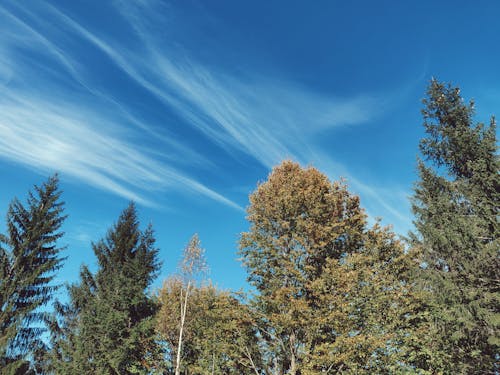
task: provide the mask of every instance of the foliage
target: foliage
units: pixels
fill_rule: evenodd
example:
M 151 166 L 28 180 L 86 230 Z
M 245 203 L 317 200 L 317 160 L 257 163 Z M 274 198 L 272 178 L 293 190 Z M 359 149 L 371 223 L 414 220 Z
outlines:
M 424 268 L 419 276 L 422 280 L 422 289 L 431 291 L 433 296 L 432 320 L 434 341 L 426 350 L 435 354 L 429 365 L 433 370 L 448 373 L 489 373 L 494 371 L 499 349 L 499 282 L 500 278 L 498 209 L 500 205 L 499 160 L 497 152 L 496 126 L 493 118 L 488 126 L 473 123 L 474 102 L 465 103 L 458 88 L 432 80 L 424 104 L 423 117 L 427 137 L 420 142 L 421 154 L 427 162 L 419 161 L 419 171 L 420 179 L 416 185 L 413 203 L 417 233 L 411 236 L 412 245 L 421 249 Z
M 15 198 L 10 205 L 7 215 L 7 235 L 1 235 L 0 242 L 0 365 L 3 374 L 16 373 L 24 373 L 28 371 L 27 355 L 35 356 L 44 346 L 39 337 L 44 330 L 42 324 L 47 315 L 39 309 L 49 302 L 58 286 L 52 283 L 56 271 L 61 267 L 63 259 L 60 255 L 62 249 L 55 244 L 63 234 L 60 230 L 65 218 L 63 214 L 63 203 L 60 199 L 61 193 L 58 189 L 58 177 L 54 176 L 29 194 L 26 206 Z
M 186 326 L 186 319 L 190 295 L 197 282 L 197 277 L 202 277 L 208 270 L 208 268 L 204 254 L 204 250 L 201 245 L 198 235 L 194 234 L 187 245 L 184 249 L 183 256 L 180 263 L 180 274 L 182 283 L 179 289 L 178 287 L 179 297 L 179 304 L 180 310 L 179 321 L 178 338 L 176 347 L 175 368 L 175 374 L 180 375 L 182 357 L 183 341 L 183 336 Z M 172 350 L 175 348 L 171 346 Z
M 412 287 L 407 280 L 411 262 L 411 254 L 405 254 L 401 245 L 388 230 L 376 226 L 367 230 L 366 216 L 360 207 L 358 197 L 351 195 L 343 183 L 331 183 L 328 178 L 313 168 L 302 169 L 297 163 L 287 161 L 274 168 L 267 181 L 261 184 L 251 196 L 248 212 L 251 225 L 249 232 L 243 233 L 240 244 L 242 259 L 249 272 L 249 280 L 256 288 L 255 308 L 260 318 L 260 334 L 263 340 L 263 356 L 267 361 L 265 373 L 279 373 L 302 374 L 329 371 L 375 372 L 386 363 L 396 367 L 403 357 L 399 346 L 411 330 L 412 306 L 410 302 Z
M 150 374 L 158 360 L 158 348 L 154 333 L 154 318 L 157 308 L 156 302 L 148 296 L 147 290 L 156 276 L 159 266 L 153 231 L 150 225 L 145 231 L 140 231 L 135 207 L 132 203 L 123 212 L 114 227 L 105 238 L 92 246 L 98 261 L 98 270 L 94 275 L 86 266 L 82 267 L 80 283 L 69 287 L 71 301 L 70 306 L 60 309 L 62 313 L 62 325 L 54 321 L 52 363 L 54 373 L 69 374 L 93 373 L 98 374 Z
M 407 250 L 389 227 L 382 227 L 378 221 L 371 226 L 357 196 L 350 193 L 343 181 L 333 183 L 319 171 L 287 160 L 273 169 L 268 178 L 251 194 L 248 212 L 249 230 L 241 235 L 239 253 L 255 295 L 248 302 L 243 294 L 220 290 L 205 280 L 208 268 L 198 235 L 194 235 L 186 246 L 176 275 L 169 277 L 155 296 L 148 291 L 160 268 L 152 226 L 140 231 L 135 205 L 129 204 L 103 240 L 92 245 L 98 263 L 95 273 L 83 265 L 79 282 L 68 287 L 69 303 L 56 302 L 54 315 L 43 311 L 58 287 L 52 282 L 63 261 L 57 243 L 65 217 L 56 175 L 29 194 L 26 206 L 13 199 L 7 214 L 7 233 L 0 236 L 0 373 L 9 375 L 43 373 L 66 374 L 205 374 L 308 375 L 322 373 L 368 374 L 468 374 L 499 373 L 499 283 L 500 277 L 499 238 L 500 174 L 495 122 L 474 124 L 474 103 L 465 103 L 458 88 L 432 80 L 422 110 L 426 135 L 420 142 L 419 178 L 412 201 L 416 232 L 409 235 Z M 40 337 L 46 323 L 50 329 L 50 349 Z
M 347 254 L 339 259 L 329 258 L 322 275 L 311 283 L 311 289 L 315 299 L 314 316 L 308 326 L 316 332 L 309 361 L 305 364 L 303 374 L 329 373 L 370 374 L 420 372 L 412 366 L 414 352 L 411 346 L 413 338 L 421 333 L 420 315 L 425 311 L 426 294 L 418 291 L 410 279 L 415 263 L 414 254 L 405 250 L 401 243 L 389 229 L 380 227 L 378 223 L 363 233 L 363 241 L 360 247 Z
M 252 374 L 259 365 L 259 359 L 252 317 L 246 305 L 241 302 L 237 295 L 222 291 L 209 284 L 192 288 L 188 302 L 182 350 L 182 372 L 189 374 Z M 171 277 L 165 281 L 158 297 L 161 306 L 157 318 L 158 330 L 167 347 L 167 371 L 173 372 L 175 360 L 174 356 L 178 347 L 179 331 L 179 308 L 182 302 L 180 291 L 186 287 L 179 278 Z

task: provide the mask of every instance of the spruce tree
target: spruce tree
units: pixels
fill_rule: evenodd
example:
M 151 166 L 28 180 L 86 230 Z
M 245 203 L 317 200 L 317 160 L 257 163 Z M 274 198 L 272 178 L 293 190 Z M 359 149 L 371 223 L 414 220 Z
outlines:
M 1 236 L 0 249 L 0 366 L 3 374 L 27 372 L 28 363 L 26 359 L 29 354 L 33 357 L 36 350 L 44 346 L 39 337 L 44 330 L 42 323 L 47 315 L 39 309 L 49 302 L 58 286 L 52 283 L 57 271 L 62 265 L 63 259 L 60 254 L 62 248 L 57 246 L 57 242 L 63 234 L 60 229 L 65 218 L 63 214 L 63 203 L 60 199 L 61 193 L 58 187 L 58 177 L 54 176 L 39 187 L 35 186 L 34 191 L 29 193 L 26 206 L 16 199 L 10 204 L 7 215 L 7 234 Z
M 82 267 L 80 283 L 70 287 L 70 305 L 63 309 L 62 325 L 54 322 L 53 351 L 51 357 L 52 372 L 62 374 L 79 374 L 83 373 L 106 374 L 115 374 L 150 373 L 155 365 L 158 348 L 155 338 L 154 316 L 157 310 L 157 303 L 146 293 L 160 268 L 153 231 L 150 225 L 145 231 L 140 231 L 135 206 L 131 204 L 122 213 L 117 222 L 104 239 L 92 245 L 98 262 L 98 270 L 93 274 L 86 266 Z
M 417 233 L 411 236 L 413 246 L 421 249 L 423 266 L 421 276 L 424 281 L 423 288 L 433 294 L 432 322 L 433 320 L 432 345 L 427 349 L 434 354 L 434 359 L 430 365 L 431 370 L 449 373 L 493 373 L 499 369 L 495 365 L 499 351 L 499 282 L 500 278 L 498 210 L 500 206 L 499 160 L 497 151 L 496 126 L 493 117 L 488 127 L 481 123 L 474 124 L 474 103 L 464 101 L 458 88 L 432 80 L 429 86 L 424 104 L 423 114 L 426 137 L 420 142 L 420 150 L 423 158 L 418 165 L 420 179 L 416 185 L 413 201 L 413 208 Z

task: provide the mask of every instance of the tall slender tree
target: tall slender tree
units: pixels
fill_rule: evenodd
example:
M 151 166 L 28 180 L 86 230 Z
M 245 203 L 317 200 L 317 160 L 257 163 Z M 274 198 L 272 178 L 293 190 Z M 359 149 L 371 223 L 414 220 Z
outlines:
M 94 275 L 86 266 L 82 267 L 80 283 L 70 287 L 71 304 L 65 309 L 62 324 L 56 325 L 51 360 L 52 372 L 66 374 L 94 373 L 99 374 L 149 374 L 153 369 L 157 361 L 158 348 L 155 340 L 154 317 L 157 310 L 157 303 L 148 295 L 147 290 L 156 276 L 159 269 L 158 254 L 151 225 L 144 231 L 140 230 L 135 206 L 131 203 L 122 213 L 117 222 L 104 239 L 93 245 L 93 249 L 98 261 L 98 270 Z
M 186 326 L 186 319 L 188 311 L 188 304 L 192 291 L 196 286 L 197 278 L 206 274 L 208 268 L 204 254 L 204 250 L 201 245 L 198 235 L 194 234 L 185 248 L 183 254 L 179 267 L 181 284 L 178 289 L 179 295 L 179 303 L 178 336 L 177 345 L 175 349 L 176 353 L 175 360 L 175 375 L 179 375 L 181 370 L 182 353 L 183 339 Z
M 53 280 L 64 259 L 60 253 L 62 248 L 57 246 L 57 242 L 63 234 L 61 228 L 64 220 L 63 209 L 64 203 L 60 200 L 61 192 L 58 188 L 58 176 L 53 176 L 40 186 L 35 186 L 34 192 L 30 192 L 26 206 L 16 199 L 11 202 L 7 215 L 7 234 L 0 237 L 0 364 L 3 374 L 24 373 L 28 364 L 25 360 L 28 354 L 33 355 L 34 350 L 43 346 L 39 336 L 44 330 L 42 323 L 47 315 L 39 309 L 49 302 L 58 286 L 53 284 Z
M 426 136 L 420 143 L 420 149 L 423 160 L 418 165 L 420 179 L 416 184 L 413 205 L 417 233 L 412 235 L 412 245 L 422 249 L 424 268 L 420 274 L 424 282 L 423 288 L 431 291 L 434 298 L 432 312 L 434 343 L 430 350 L 439 354 L 431 365 L 437 371 L 448 373 L 493 373 L 499 370 L 497 366 L 500 340 L 498 307 L 500 302 L 499 288 L 500 284 L 499 237 L 500 174 L 495 122 L 493 117 L 487 127 L 481 123 L 474 124 L 474 103 L 464 101 L 458 88 L 432 80 L 428 88 L 423 111 Z

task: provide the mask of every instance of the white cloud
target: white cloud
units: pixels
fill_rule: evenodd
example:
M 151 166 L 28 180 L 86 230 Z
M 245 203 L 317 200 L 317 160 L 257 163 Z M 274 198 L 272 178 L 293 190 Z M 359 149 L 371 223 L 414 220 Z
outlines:
M 9 21 L 9 28 L 15 28 L 16 38 L 0 37 L 0 51 L 6 52 L 0 60 L 0 84 L 25 73 L 27 81 L 36 81 L 32 92 L 39 91 L 36 97 L 9 84 L 0 85 L 0 95 L 12 97 L 11 101 L 0 100 L 0 130 L 7 135 L 0 142 L 0 155 L 26 164 L 57 169 L 128 198 L 151 204 L 145 196 L 148 191 L 189 190 L 233 207 L 240 206 L 181 171 L 184 164 L 204 162 L 202 152 L 194 152 L 185 142 L 173 140 L 170 132 L 148 125 L 137 116 L 135 111 L 103 89 L 97 89 L 87 77 L 89 73 L 73 55 L 43 30 L 46 25 L 36 28 L 0 7 L 0 20 Z M 386 100 L 376 95 L 360 95 L 345 99 L 315 92 L 289 81 L 282 81 L 248 72 L 239 77 L 196 62 L 172 43 L 167 45 L 152 29 L 159 26 L 156 22 L 166 22 L 161 13 L 155 10 L 156 2 L 144 1 L 140 3 L 116 2 L 116 9 L 129 24 L 128 34 L 136 37 L 140 43 L 123 44 L 95 30 L 91 30 L 54 7 L 47 5 L 44 10 L 47 23 L 65 34 L 65 39 L 77 43 L 84 41 L 109 60 L 129 79 L 163 103 L 166 111 L 174 111 L 185 123 L 232 155 L 243 152 L 269 168 L 285 158 L 292 158 L 304 164 L 312 162 L 330 174 L 332 164 L 313 139 L 321 132 L 332 127 L 358 125 L 372 120 L 385 108 Z M 21 46 L 54 59 L 63 71 L 92 95 L 92 102 L 80 102 L 64 94 L 64 89 L 37 82 L 36 72 L 25 70 L 15 65 L 16 49 Z M 360 193 L 377 202 L 377 210 L 401 220 L 404 216 L 383 189 L 371 187 L 351 176 L 343 166 L 338 167 Z M 172 154 L 158 155 L 158 150 L 146 148 L 122 133 L 131 131 L 130 125 L 173 150 Z M 102 109 L 108 104 L 117 112 L 112 116 Z M 62 91 L 54 96 L 50 90 Z M 34 19 L 37 14 L 25 12 Z
M 96 186 L 147 205 L 154 205 L 145 196 L 145 192 L 173 188 L 187 189 L 239 209 L 235 203 L 178 171 L 137 150 L 135 146 L 107 133 L 104 129 L 117 127 L 95 113 L 76 108 L 71 105 L 53 100 L 49 102 L 33 97 L 23 97 L 22 101 L 14 98 L 5 101 L 6 92 L 0 102 L 0 154 L 9 159 L 35 167 L 60 171 L 64 174 L 74 176 Z M 83 122 L 79 117 L 88 119 Z
M 156 205 L 146 197 L 148 192 L 174 190 L 189 192 L 203 195 L 231 207 L 241 210 L 239 205 L 180 171 L 168 162 L 200 164 L 202 159 L 200 155 L 165 132 L 157 131 L 134 116 L 110 96 L 102 93 L 88 84 L 74 59 L 43 34 L 12 13 L 0 7 L 0 17 L 9 32 L 0 37 L 0 49 L 3 53 L 0 62 L 0 156 L 41 170 L 55 170 L 75 177 L 95 186 L 147 205 Z M 79 84 L 91 93 L 90 99 L 76 91 L 72 92 L 66 88 L 51 81 L 34 68 L 51 69 L 46 66 L 27 66 L 19 60 L 22 50 L 27 50 L 31 53 L 47 57 L 57 64 Z M 126 125 L 132 125 L 162 144 L 170 153 L 151 149 L 130 140 L 132 132 Z M 116 110 L 111 117 L 105 107 L 111 103 Z M 62 72 L 54 69 L 55 76 L 62 77 Z M 23 14 L 33 14 L 24 9 Z
M 127 7 L 122 11 L 141 40 L 145 51 L 131 51 L 125 46 L 118 46 L 98 36 L 55 8 L 51 10 L 59 21 L 107 55 L 110 60 L 133 80 L 185 119 L 188 124 L 195 127 L 213 141 L 231 151 L 237 150 L 245 152 L 269 167 L 286 157 L 294 157 L 305 160 L 303 153 L 308 147 L 309 137 L 316 132 L 330 127 L 356 124 L 368 121 L 381 110 L 382 101 L 374 97 L 362 96 L 346 99 L 324 96 L 310 92 L 289 82 L 279 82 L 268 79 L 249 77 L 245 80 L 203 67 L 172 48 L 168 48 L 152 34 L 148 30 L 143 20 L 153 16 L 154 11 L 147 6 L 140 8 Z M 141 8 L 144 14 L 136 14 Z

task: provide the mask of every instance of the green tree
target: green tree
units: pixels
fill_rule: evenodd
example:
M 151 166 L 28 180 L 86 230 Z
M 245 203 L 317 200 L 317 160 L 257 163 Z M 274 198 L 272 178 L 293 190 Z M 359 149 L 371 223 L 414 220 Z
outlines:
M 179 290 L 180 313 L 179 316 L 179 338 L 177 342 L 175 366 L 175 375 L 180 375 L 182 357 L 181 357 L 183 341 L 183 333 L 185 329 L 186 318 L 188 307 L 188 303 L 192 290 L 196 285 L 197 277 L 202 277 L 208 270 L 208 268 L 204 254 L 204 250 L 201 245 L 198 235 L 194 234 L 185 248 L 180 265 L 180 274 L 182 282 L 182 286 Z
M 72 303 L 63 309 L 62 324 L 54 324 L 53 349 L 51 356 L 52 372 L 66 374 L 94 373 L 99 374 L 130 374 L 137 373 L 148 374 L 152 372 L 157 362 L 158 348 L 155 337 L 154 316 L 157 310 L 157 303 L 147 294 L 147 290 L 156 276 L 159 269 L 158 254 L 151 225 L 144 231 L 140 230 L 135 206 L 131 204 L 122 213 L 117 222 L 104 239 L 93 245 L 93 249 L 98 261 L 98 270 L 94 275 L 86 266 L 82 267 L 80 283 L 70 287 L 69 292 Z
M 47 315 L 39 309 L 49 302 L 58 286 L 52 283 L 57 271 L 62 265 L 63 259 L 60 255 L 62 248 L 57 246 L 57 242 L 63 234 L 60 229 L 65 218 L 63 214 L 63 203 L 60 199 L 61 193 L 58 188 L 58 177 L 54 176 L 39 187 L 35 186 L 34 191 L 29 193 L 26 206 L 16 199 L 11 202 L 7 215 L 7 234 L 0 236 L 0 365 L 3 374 L 27 372 L 28 363 L 26 359 L 28 354 L 34 355 L 35 350 L 44 346 L 39 337 L 44 330 L 42 323 Z
M 266 182 L 262 183 L 250 197 L 248 216 L 251 225 L 249 231 L 241 235 L 240 248 L 243 262 L 249 273 L 249 280 L 257 290 L 254 307 L 259 318 L 259 330 L 265 363 L 264 372 L 271 374 L 300 374 L 324 372 L 360 372 L 373 373 L 390 366 L 404 367 L 403 338 L 411 336 L 412 317 L 417 308 L 410 303 L 413 288 L 406 273 L 411 269 L 411 254 L 405 254 L 402 246 L 389 231 L 378 226 L 368 229 L 365 212 L 359 206 L 359 198 L 349 193 L 345 185 L 340 182 L 331 183 L 327 177 L 314 168 L 303 169 L 296 163 L 286 161 L 274 168 Z
M 311 283 L 311 293 L 314 297 L 314 316 L 308 327 L 315 333 L 310 355 L 301 374 L 334 373 L 359 374 L 375 374 L 425 373 L 413 365 L 420 354 L 414 350 L 414 341 L 427 328 L 422 322 L 422 316 L 425 312 L 427 295 L 416 288 L 411 276 L 417 265 L 414 252 L 406 252 L 402 244 L 389 229 L 381 227 L 376 223 L 373 227 L 364 229 L 361 242 L 353 249 L 339 258 L 328 258 L 322 275 Z
M 255 308 L 260 317 L 260 333 L 263 339 L 264 357 L 267 361 L 267 372 L 296 374 L 308 352 L 307 343 L 311 341 L 311 331 L 308 326 L 311 312 L 309 303 L 311 296 L 308 283 L 321 275 L 327 258 L 339 258 L 351 244 L 359 241 L 358 228 L 363 225 L 364 215 L 359 209 L 357 198 L 350 196 L 343 185 L 330 183 L 327 178 L 314 168 L 303 169 L 296 163 L 285 161 L 273 170 L 266 182 L 262 183 L 250 197 L 250 205 L 248 209 L 248 219 L 251 224 L 250 231 L 242 234 L 240 242 L 240 252 L 243 262 L 249 273 L 249 280 L 256 288 L 258 294 L 255 300 Z
M 411 236 L 412 245 L 422 250 L 423 269 L 420 276 L 423 281 L 423 289 L 430 291 L 433 296 L 432 320 L 434 340 L 428 350 L 436 354 L 429 365 L 433 370 L 448 373 L 493 373 L 499 369 L 495 366 L 499 351 L 499 282 L 500 278 L 498 209 L 500 205 L 499 160 L 497 151 L 496 126 L 493 117 L 488 127 L 480 123 L 474 124 L 474 102 L 466 103 L 461 96 L 458 88 L 432 80 L 429 86 L 424 104 L 423 114 L 426 137 L 420 142 L 420 150 L 425 162 L 420 160 L 418 166 L 420 179 L 416 185 L 413 200 L 413 208 L 417 233 Z
M 182 372 L 189 374 L 253 374 L 260 369 L 259 354 L 257 346 L 253 319 L 247 306 L 241 302 L 239 296 L 226 291 L 219 290 L 212 285 L 192 286 L 188 302 L 182 350 Z M 179 336 L 179 306 L 181 306 L 181 290 L 186 287 L 179 278 L 171 277 L 165 281 L 159 293 L 159 299 L 161 306 L 157 318 L 157 327 L 160 337 L 167 343 L 167 371 L 175 372 L 175 359 Z

